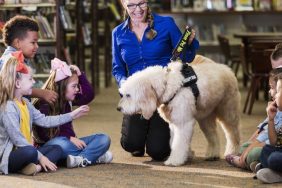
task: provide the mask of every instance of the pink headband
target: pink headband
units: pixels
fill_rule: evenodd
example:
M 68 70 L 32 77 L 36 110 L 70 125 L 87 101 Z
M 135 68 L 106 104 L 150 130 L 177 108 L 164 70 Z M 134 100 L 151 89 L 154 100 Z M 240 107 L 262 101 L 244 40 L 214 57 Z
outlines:
M 61 81 L 62 80 L 66 78 L 71 76 L 72 75 L 71 70 L 69 66 L 69 65 L 66 64 L 66 62 L 59 60 L 61 59 L 55 58 L 52 60 L 51 61 L 51 69 L 52 71 L 56 71 L 55 82 Z

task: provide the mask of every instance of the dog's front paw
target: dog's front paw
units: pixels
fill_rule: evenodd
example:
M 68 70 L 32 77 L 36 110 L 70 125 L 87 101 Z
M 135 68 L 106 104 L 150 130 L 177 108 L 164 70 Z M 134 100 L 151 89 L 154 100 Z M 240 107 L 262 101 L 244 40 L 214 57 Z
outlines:
M 180 166 L 184 164 L 185 162 L 185 160 L 181 160 L 173 157 L 170 157 L 163 163 L 167 166 Z

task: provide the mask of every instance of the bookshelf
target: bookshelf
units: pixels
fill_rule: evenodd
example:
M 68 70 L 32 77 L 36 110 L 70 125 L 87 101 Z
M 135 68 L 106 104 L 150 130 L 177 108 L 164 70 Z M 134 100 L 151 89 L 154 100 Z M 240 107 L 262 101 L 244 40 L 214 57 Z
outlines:
M 39 27 L 39 39 L 38 43 L 40 47 L 35 57 L 31 62 L 35 71 L 36 84 L 39 88 L 41 85 L 37 83 L 39 82 L 42 84 L 45 79 L 48 78 L 50 69 L 50 60 L 54 58 L 55 56 L 61 59 L 65 59 L 63 50 L 65 45 L 64 37 L 65 32 L 62 28 L 61 22 L 59 16 L 59 7 L 64 5 L 64 0 L 57 0 L 52 3 L 33 3 L 27 4 L 23 3 L 11 4 L 0 4 L 0 21 L 4 23 L 6 21 L 10 18 L 18 14 L 25 15 L 33 18 L 38 21 Z M 1 47 L 0 53 L 4 51 L 5 47 L 2 39 L 0 39 Z
M 156 4 L 158 4 L 154 10 L 157 14 L 172 16 L 179 28 L 183 31 L 186 25 L 190 25 L 196 30 L 196 34 L 201 46 L 198 53 L 209 57 L 219 62 L 224 62 L 224 58 L 220 51 L 216 35 L 222 34 L 228 37 L 233 51 L 239 53 L 239 49 L 241 40 L 237 38 L 234 38 L 234 34 L 244 32 L 282 32 L 282 25 L 281 21 L 282 17 L 282 8 L 281 10 L 282 1 L 277 0 L 275 5 L 271 3 L 275 2 L 273 1 L 250 1 L 214 0 L 209 1 L 197 0 L 193 1 L 189 0 L 185 1 L 175 0 L 167 0 L 159 1 L 155 0 Z M 230 7 L 227 7 L 227 2 L 230 3 Z M 256 2 L 256 6 L 252 3 Z M 238 3 L 246 3 L 243 5 Z M 265 5 L 268 2 L 270 5 Z M 281 1 L 280 5 L 278 1 Z M 211 3 L 207 4 L 207 2 Z

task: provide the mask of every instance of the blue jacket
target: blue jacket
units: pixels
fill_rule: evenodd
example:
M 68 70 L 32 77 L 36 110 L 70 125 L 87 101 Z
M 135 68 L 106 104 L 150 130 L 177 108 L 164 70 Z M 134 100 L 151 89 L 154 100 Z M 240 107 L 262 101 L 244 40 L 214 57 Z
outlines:
M 112 53 L 113 57 L 112 62 L 113 67 L 112 72 L 116 80 L 119 85 L 124 81 L 131 75 L 136 72 L 144 69 L 147 67 L 157 65 L 166 66 L 170 61 L 172 54 L 173 50 L 182 36 L 181 32 L 175 23 L 173 18 L 165 16 L 160 16 L 156 14 L 153 14 L 154 18 L 154 28 L 157 32 L 157 36 L 152 40 L 145 38 L 146 34 L 150 29 L 149 27 L 146 29 L 143 37 L 140 43 L 135 34 L 135 33 L 130 30 L 129 25 L 129 18 L 121 24 L 114 29 L 112 33 Z M 182 61 L 187 62 L 192 62 L 195 56 L 196 51 L 199 47 L 199 43 L 195 38 L 192 43 L 186 50 L 184 53 L 186 57 L 182 57 Z

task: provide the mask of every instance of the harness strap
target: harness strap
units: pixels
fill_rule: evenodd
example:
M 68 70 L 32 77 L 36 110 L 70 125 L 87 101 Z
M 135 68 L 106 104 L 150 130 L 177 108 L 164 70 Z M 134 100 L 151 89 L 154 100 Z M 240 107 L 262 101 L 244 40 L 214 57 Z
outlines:
M 183 66 L 181 72 L 184 77 L 184 79 L 182 83 L 182 87 L 190 87 L 195 98 L 195 103 L 197 103 L 197 99 L 198 99 L 200 93 L 198 87 L 196 83 L 197 81 L 197 76 L 192 67 L 187 64 L 183 64 Z M 178 92 L 180 88 L 175 92 L 175 93 L 168 101 L 163 103 L 164 105 L 168 105 L 174 98 Z

